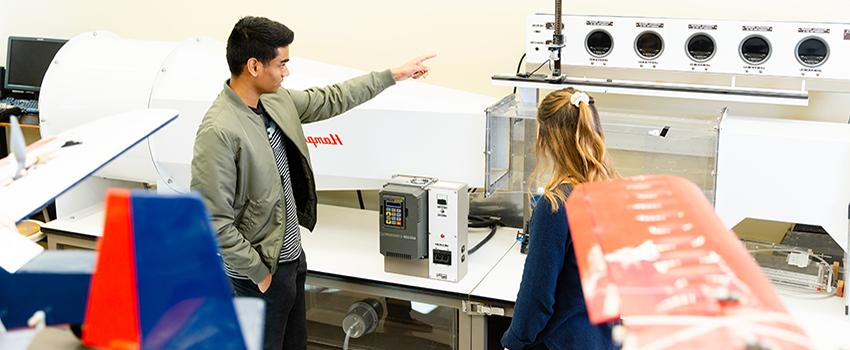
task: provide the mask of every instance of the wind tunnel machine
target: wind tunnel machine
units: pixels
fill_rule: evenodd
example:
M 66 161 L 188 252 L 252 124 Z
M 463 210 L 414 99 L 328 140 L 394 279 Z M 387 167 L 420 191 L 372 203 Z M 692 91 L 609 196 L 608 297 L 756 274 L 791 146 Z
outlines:
M 173 108 L 181 113 L 176 121 L 123 155 L 57 200 L 57 215 L 63 217 L 97 208 L 107 187 L 155 187 L 160 192 L 184 192 L 189 190 L 193 144 L 198 125 L 230 75 L 226 62 L 224 43 L 206 38 L 192 38 L 179 43 L 126 39 L 109 32 L 87 32 L 72 38 L 57 54 L 44 79 L 40 102 L 42 136 L 52 135 L 85 122 L 123 111 L 148 108 Z M 471 187 L 484 187 L 485 108 L 494 102 L 494 98 L 412 81 L 404 81 L 386 90 L 375 98 L 333 119 L 303 125 L 317 182 L 317 190 L 378 189 L 395 174 L 415 174 L 466 183 Z M 298 89 L 328 85 L 361 75 L 365 72 L 295 57 L 288 65 L 293 74 L 283 82 L 285 88 Z
M 728 228 L 742 228 L 754 221 L 798 224 L 802 227 L 822 227 L 841 256 L 847 250 L 850 186 L 850 126 L 848 122 L 850 86 L 845 62 L 850 55 L 850 24 L 722 20 L 706 18 L 662 18 L 577 15 L 562 15 L 564 44 L 560 52 L 565 76 L 555 83 L 544 69 L 538 77 L 510 74 L 494 75 L 493 84 L 518 89 L 488 109 L 488 125 L 486 193 L 496 196 L 514 192 L 513 204 L 523 211 L 522 222 L 528 219 L 532 199 L 520 195 L 541 185 L 529 177 L 536 162 L 533 147 L 536 136 L 536 104 L 548 91 L 571 86 L 591 93 L 596 99 L 608 150 L 616 168 L 623 176 L 666 174 L 684 177 L 700 187 Z M 532 14 L 526 24 L 526 62 L 528 72 L 551 64 L 556 21 L 553 14 Z M 777 244 L 783 238 L 772 236 Z

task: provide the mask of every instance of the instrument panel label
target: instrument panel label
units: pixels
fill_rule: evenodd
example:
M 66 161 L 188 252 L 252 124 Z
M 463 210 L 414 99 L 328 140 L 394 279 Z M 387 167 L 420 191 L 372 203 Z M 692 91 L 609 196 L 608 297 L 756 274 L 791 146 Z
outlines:
M 798 33 L 820 34 L 828 34 L 830 33 L 830 29 L 828 28 L 798 28 Z
M 742 26 L 742 30 L 744 31 L 755 32 L 772 32 L 774 27 L 770 26 Z
M 696 24 L 689 24 L 687 29 L 698 30 L 716 30 L 718 29 L 718 25 L 714 25 Z
M 664 28 L 664 23 L 659 23 L 641 22 L 637 22 L 636 25 L 637 28 L 656 28 L 654 29 Z

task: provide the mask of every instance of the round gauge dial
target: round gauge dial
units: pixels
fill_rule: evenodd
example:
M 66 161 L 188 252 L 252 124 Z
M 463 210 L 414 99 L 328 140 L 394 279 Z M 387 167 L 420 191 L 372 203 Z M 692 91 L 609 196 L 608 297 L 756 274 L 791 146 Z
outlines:
M 605 57 L 613 50 L 613 38 L 607 31 L 599 29 L 600 30 L 595 30 L 588 34 L 585 41 L 585 47 L 589 54 L 595 57 Z
M 639 34 L 635 41 L 635 49 L 638 55 L 642 58 L 649 60 L 655 59 L 660 56 L 664 48 L 664 44 L 663 40 L 658 33 L 649 31 Z
M 686 43 L 686 50 L 687 54 L 693 61 L 700 62 L 705 62 L 711 59 L 714 55 L 716 51 L 716 46 L 712 37 L 707 34 L 702 33 L 698 33 L 691 36 Z
M 810 67 L 816 67 L 822 65 L 827 59 L 829 55 L 829 47 L 825 41 L 818 37 L 808 37 L 799 42 L 796 48 L 796 56 L 798 61 L 805 66 Z
M 740 54 L 742 59 L 749 64 L 758 65 L 763 63 L 768 60 L 771 54 L 771 46 L 769 41 L 765 37 L 758 35 L 753 35 L 743 40 L 740 46 Z

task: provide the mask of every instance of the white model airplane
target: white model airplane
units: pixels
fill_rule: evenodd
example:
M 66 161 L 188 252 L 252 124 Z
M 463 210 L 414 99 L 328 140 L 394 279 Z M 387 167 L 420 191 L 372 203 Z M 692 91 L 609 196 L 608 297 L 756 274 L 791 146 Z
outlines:
M 42 248 L 17 232 L 15 224 L 42 208 L 54 199 L 102 167 L 176 118 L 178 113 L 174 110 L 160 109 L 148 109 L 108 116 L 36 142 L 27 147 L 17 118 L 10 116 L 11 129 L 10 140 L 12 154 L 0 160 L 0 267 L 12 274 L 41 252 Z
M 127 190 L 110 190 L 106 200 L 106 228 L 97 252 L 71 251 L 48 251 L 41 254 L 42 248 L 18 233 L 15 224 L 40 208 L 177 118 L 177 111 L 148 109 L 102 118 L 25 147 L 22 133 L 15 117 L 11 118 L 13 155 L 0 160 L 0 212 L 6 224 L 0 229 L 0 330 L 0 348 L 21 349 L 44 346 L 38 335 L 55 330 L 42 327 L 67 324 L 86 346 L 101 348 L 125 347 L 130 348 L 208 348 L 259 349 L 262 342 L 264 303 L 256 298 L 233 298 L 217 253 L 217 247 L 204 205 L 197 195 L 162 196 L 143 192 L 132 193 Z M 194 258 L 201 257 L 206 261 L 189 269 L 182 254 L 187 249 L 195 251 Z M 62 289 L 52 286 L 58 277 L 62 282 Z M 193 282 L 188 293 L 185 283 L 188 279 Z M 178 215 L 181 220 L 159 220 Z M 12 328 L 7 334 L 4 326 Z

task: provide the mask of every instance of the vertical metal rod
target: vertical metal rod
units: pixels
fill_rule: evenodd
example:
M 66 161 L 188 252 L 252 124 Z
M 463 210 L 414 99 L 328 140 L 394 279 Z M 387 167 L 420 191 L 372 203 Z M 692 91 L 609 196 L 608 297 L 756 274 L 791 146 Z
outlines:
M 553 77 L 561 77 L 561 49 L 564 43 L 562 14 L 562 0 L 555 0 L 555 33 L 553 37 L 553 46 L 555 46 L 557 51 L 555 54 L 552 73 Z

